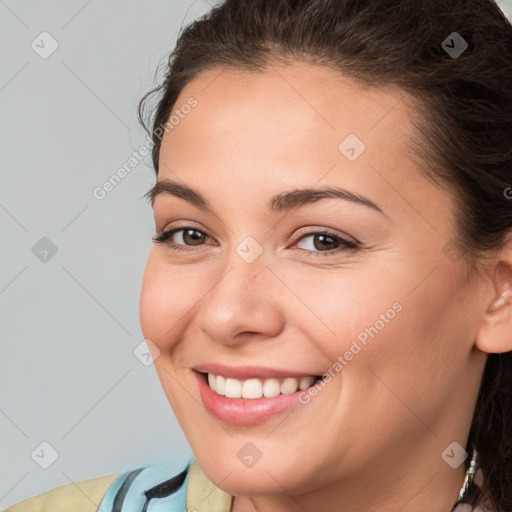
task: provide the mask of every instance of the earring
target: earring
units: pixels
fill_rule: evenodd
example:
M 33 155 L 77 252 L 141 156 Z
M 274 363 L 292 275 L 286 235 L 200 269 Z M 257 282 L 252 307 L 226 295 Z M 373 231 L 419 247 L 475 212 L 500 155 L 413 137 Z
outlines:
M 479 459 L 477 450 L 473 446 L 472 454 L 472 458 L 468 469 L 466 472 L 465 480 L 459 494 L 457 501 L 463 500 L 462 499 L 468 490 L 473 481 L 479 465 Z

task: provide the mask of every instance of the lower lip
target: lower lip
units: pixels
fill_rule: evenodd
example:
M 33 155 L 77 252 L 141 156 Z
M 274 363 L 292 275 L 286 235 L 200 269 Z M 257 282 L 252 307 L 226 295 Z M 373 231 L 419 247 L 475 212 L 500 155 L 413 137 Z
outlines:
M 204 405 L 215 417 L 222 421 L 230 424 L 243 425 L 249 425 L 261 423 L 301 404 L 298 399 L 302 389 L 290 394 L 279 395 L 275 397 L 255 399 L 233 398 L 229 398 L 218 394 L 211 390 L 207 383 L 205 374 L 194 371 L 195 375 L 198 382 L 200 395 Z

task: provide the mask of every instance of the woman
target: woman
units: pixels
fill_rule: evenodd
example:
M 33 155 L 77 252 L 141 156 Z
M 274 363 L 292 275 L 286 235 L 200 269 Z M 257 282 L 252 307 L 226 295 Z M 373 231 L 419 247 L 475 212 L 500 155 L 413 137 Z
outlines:
M 140 319 L 161 383 L 197 459 L 185 468 L 141 465 L 123 473 L 81 483 L 81 492 L 67 485 L 12 507 L 11 512 L 26 510 L 179 511 L 288 512 L 303 510 L 437 512 L 511 512 L 512 503 L 512 26 L 491 0 L 364 0 L 226 0 L 182 31 L 163 83 L 141 101 L 141 121 L 148 96 L 161 92 L 152 123 L 153 161 L 158 180 L 149 193 L 157 230 L 146 267 L 140 298 Z

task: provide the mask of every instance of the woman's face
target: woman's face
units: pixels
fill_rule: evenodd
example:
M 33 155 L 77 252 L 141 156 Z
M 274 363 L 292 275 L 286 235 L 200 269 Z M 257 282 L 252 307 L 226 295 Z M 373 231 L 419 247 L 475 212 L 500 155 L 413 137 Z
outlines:
M 413 474 L 421 457 L 433 470 L 442 468 L 461 479 L 463 465 L 455 472 L 442 460 L 442 451 L 454 441 L 464 447 L 484 358 L 472 345 L 489 295 L 482 283 L 468 280 L 465 266 L 451 251 L 454 228 L 453 202 L 449 194 L 423 178 L 408 146 L 413 133 L 413 103 L 397 89 L 367 88 L 329 70 L 298 63 L 292 67 L 276 66 L 261 74 L 217 69 L 201 74 L 184 88 L 175 106 L 174 117 L 162 141 L 158 182 L 175 182 L 154 196 L 155 231 L 178 229 L 165 243 L 155 243 L 148 257 L 140 299 L 140 316 L 143 333 L 160 351 L 154 363 L 165 392 L 196 457 L 208 476 L 230 494 L 305 492 L 345 479 L 362 486 L 369 474 Z M 210 391 L 201 370 L 228 378 L 223 396 Z M 331 375 L 312 388 L 292 393 L 301 377 Z M 236 392 L 273 395 L 287 377 L 283 394 L 274 397 L 236 398 Z M 345 190 L 347 194 L 322 193 L 327 189 Z M 303 188 L 319 192 L 301 194 Z

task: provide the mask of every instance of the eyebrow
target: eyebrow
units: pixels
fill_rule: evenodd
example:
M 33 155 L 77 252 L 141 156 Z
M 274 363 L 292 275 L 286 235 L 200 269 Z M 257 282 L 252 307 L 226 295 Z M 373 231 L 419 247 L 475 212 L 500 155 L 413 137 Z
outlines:
M 267 208 L 272 212 L 282 212 L 296 209 L 323 199 L 337 198 L 342 199 L 374 209 L 387 217 L 383 210 L 375 203 L 368 198 L 339 187 L 325 187 L 323 188 L 315 188 L 297 189 L 283 192 L 272 197 L 267 204 Z M 180 198 L 188 202 L 206 212 L 213 213 L 213 209 L 207 200 L 197 191 L 187 185 L 166 179 L 163 179 L 156 182 L 154 186 L 143 196 L 150 201 L 152 206 L 156 197 L 161 194 L 166 194 Z

